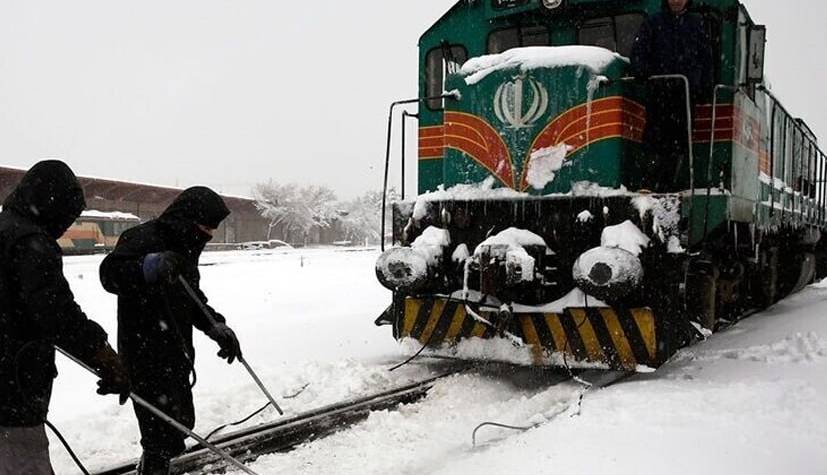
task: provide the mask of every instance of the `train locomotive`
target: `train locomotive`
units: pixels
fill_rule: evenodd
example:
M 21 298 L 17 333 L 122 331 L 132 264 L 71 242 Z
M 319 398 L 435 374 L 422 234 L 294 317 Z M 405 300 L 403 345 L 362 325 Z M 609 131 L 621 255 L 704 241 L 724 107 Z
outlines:
M 715 88 L 711 103 L 693 104 L 686 93 L 687 159 L 658 165 L 675 171 L 669 190 L 643 191 L 647 84 L 654 80 L 683 78 L 630 78 L 628 57 L 641 23 L 664 6 L 661 0 L 461 0 L 423 34 L 419 42 L 419 98 L 399 104 L 418 104 L 418 126 L 418 198 L 391 204 L 393 248 L 385 249 L 376 264 L 377 279 L 392 292 L 392 302 L 375 323 L 391 326 L 397 340 L 413 340 L 439 354 L 464 358 L 499 359 L 511 348 L 530 365 L 640 370 L 658 367 L 682 347 L 755 309 L 766 307 L 825 275 L 825 245 L 827 166 L 814 133 L 765 86 L 763 68 L 766 28 L 753 22 L 745 6 L 735 0 L 696 0 L 692 12 L 701 15 L 713 46 Z

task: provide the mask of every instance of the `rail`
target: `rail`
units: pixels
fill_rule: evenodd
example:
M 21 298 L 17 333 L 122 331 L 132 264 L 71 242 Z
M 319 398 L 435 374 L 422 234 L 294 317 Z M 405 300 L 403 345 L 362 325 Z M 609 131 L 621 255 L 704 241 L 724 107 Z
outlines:
M 239 460 L 247 462 L 267 453 L 286 452 L 300 444 L 321 438 L 365 419 L 371 412 L 390 409 L 401 404 L 416 402 L 425 396 L 437 381 L 469 369 L 468 364 L 428 379 L 371 395 L 330 405 L 273 422 L 240 430 L 217 438 L 213 441 L 214 445 Z M 174 475 L 197 472 L 209 464 L 212 470 L 219 471 L 223 462 L 219 456 L 198 446 L 193 446 L 172 462 L 170 475 Z M 97 472 L 94 475 L 125 475 L 134 473 L 136 462 L 131 462 Z

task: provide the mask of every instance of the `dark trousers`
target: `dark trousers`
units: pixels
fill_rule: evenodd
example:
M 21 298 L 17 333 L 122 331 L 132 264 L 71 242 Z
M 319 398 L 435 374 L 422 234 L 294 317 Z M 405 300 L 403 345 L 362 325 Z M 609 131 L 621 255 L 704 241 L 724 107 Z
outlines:
M 646 125 L 643 138 L 644 142 L 644 155 L 641 167 L 641 188 L 657 192 L 668 192 L 679 191 L 683 186 L 679 179 L 687 174 L 689 163 L 689 153 L 686 96 L 683 83 L 670 81 L 665 83 L 650 84 L 647 90 L 646 113 L 647 111 Z M 694 109 L 694 105 L 690 104 L 690 110 Z
M 195 418 L 192 394 L 188 374 L 168 370 L 162 377 L 147 379 L 142 379 L 135 383 L 135 392 L 170 417 L 190 429 L 194 428 Z M 172 458 L 182 453 L 185 449 L 185 440 L 187 436 L 163 420 L 155 416 L 148 410 L 136 404 L 132 404 L 138 421 L 141 435 L 141 444 L 145 453 L 167 458 Z
M 33 427 L 0 427 L 0 475 L 54 475 L 49 456 L 49 444 L 44 425 L 41 424 Z

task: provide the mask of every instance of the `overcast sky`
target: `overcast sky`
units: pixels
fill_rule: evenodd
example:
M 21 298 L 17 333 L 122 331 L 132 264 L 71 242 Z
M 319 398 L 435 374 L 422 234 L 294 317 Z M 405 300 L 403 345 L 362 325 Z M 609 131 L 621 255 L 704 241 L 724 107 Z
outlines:
M 418 36 L 453 4 L 455 0 L 298 0 L 0 0 L 0 165 L 27 167 L 46 156 L 64 159 L 80 174 L 166 185 L 206 184 L 226 193 L 248 195 L 252 185 L 271 178 L 277 181 L 326 184 L 344 198 L 381 186 L 387 107 L 392 100 L 416 95 Z M 803 117 L 823 140 L 827 140 L 827 101 L 819 86 L 827 74 L 825 4 L 817 0 L 746 0 L 755 20 L 768 25 L 768 71 L 774 90 L 793 113 Z

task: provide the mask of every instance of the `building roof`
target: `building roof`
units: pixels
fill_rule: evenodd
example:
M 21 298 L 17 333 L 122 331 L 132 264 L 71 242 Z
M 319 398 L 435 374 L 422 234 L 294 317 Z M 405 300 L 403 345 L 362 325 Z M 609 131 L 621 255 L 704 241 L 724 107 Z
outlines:
M 102 199 L 112 201 L 135 201 L 144 203 L 163 204 L 171 202 L 184 188 L 179 188 L 162 186 L 104 178 L 78 176 L 78 180 L 83 188 L 87 201 L 94 199 Z M 4 199 L 21 180 L 27 170 L 13 167 L 0 167 L 0 198 Z M 229 208 L 240 208 L 253 205 L 255 200 L 248 198 L 224 195 L 222 197 Z

